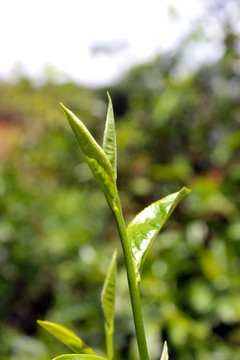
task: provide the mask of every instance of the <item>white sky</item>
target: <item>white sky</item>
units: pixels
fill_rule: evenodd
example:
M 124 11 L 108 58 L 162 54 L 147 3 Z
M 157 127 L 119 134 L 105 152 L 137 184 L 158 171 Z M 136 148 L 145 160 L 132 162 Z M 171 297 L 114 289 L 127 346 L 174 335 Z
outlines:
M 198 0 L 93 0 L 43 0 L 39 1 L 29 0 L 0 0 L 0 78 L 10 78 L 21 64 L 22 71 L 36 78 L 44 74 L 43 68 L 47 65 L 52 65 L 75 81 L 88 85 L 103 85 L 117 78 L 133 64 L 144 61 L 156 55 L 159 51 L 169 49 L 180 40 L 196 20 L 203 12 L 202 2 Z M 91 51 L 91 46 L 98 42 L 107 43 L 113 41 L 125 41 L 128 46 L 112 55 L 102 53 L 94 56 Z M 180 15 L 178 20 L 172 21 L 167 10 L 172 5 Z

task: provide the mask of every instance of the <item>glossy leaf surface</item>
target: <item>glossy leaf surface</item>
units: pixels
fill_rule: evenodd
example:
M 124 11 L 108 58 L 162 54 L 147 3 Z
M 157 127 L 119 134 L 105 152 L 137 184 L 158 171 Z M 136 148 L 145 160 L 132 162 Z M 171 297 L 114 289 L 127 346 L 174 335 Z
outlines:
M 169 359 L 168 352 L 167 342 L 165 340 L 163 349 L 162 354 L 160 360 L 167 360 Z
M 37 323 L 46 330 L 67 346 L 72 350 L 77 353 L 91 354 L 95 354 L 95 352 L 89 347 L 76 335 L 71 331 L 63 326 L 58 324 L 46 321 L 42 321 L 38 320 Z
M 115 180 L 117 177 L 117 168 L 116 170 L 117 164 L 117 159 L 116 138 L 115 125 L 113 107 L 111 98 L 109 94 L 107 92 L 109 104 L 108 105 L 108 109 L 106 122 L 104 134 L 103 145 L 103 149 L 105 152 L 111 164 Z
M 182 198 L 190 191 L 186 188 L 182 188 L 179 192 L 171 194 L 156 202 L 152 204 L 139 213 L 129 225 L 127 229 L 127 233 L 131 248 L 134 263 L 137 276 L 139 276 L 140 271 L 144 262 L 148 252 L 156 236 L 171 214 L 174 209 Z
M 52 360 L 108 360 L 105 358 L 94 355 L 82 354 L 64 354 L 66 355 L 62 355 L 55 358 Z
M 115 192 L 116 192 L 115 187 L 114 173 L 110 162 L 107 156 L 101 147 L 97 143 L 83 123 L 69 110 L 61 104 L 60 104 L 64 112 L 75 135 L 76 139 L 85 158 L 89 166 L 101 187 L 109 204 L 111 208 L 114 206 Z

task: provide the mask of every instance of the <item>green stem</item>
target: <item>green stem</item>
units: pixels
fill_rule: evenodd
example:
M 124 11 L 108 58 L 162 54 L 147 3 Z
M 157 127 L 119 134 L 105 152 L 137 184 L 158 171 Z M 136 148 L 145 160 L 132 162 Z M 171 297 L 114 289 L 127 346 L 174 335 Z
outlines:
M 105 325 L 106 342 L 107 350 L 107 354 L 108 360 L 112 360 L 113 358 L 113 330 L 110 330 L 106 324 Z
M 120 237 L 125 258 L 127 273 L 131 301 L 134 321 L 139 352 L 140 358 L 142 360 L 149 360 L 149 358 L 144 327 L 141 307 L 140 296 L 139 284 L 137 279 L 132 258 L 131 249 L 128 241 L 126 229 L 123 217 L 121 205 L 119 197 L 117 197 L 116 202 L 116 206 L 113 211 L 114 216 L 116 220 L 117 225 Z

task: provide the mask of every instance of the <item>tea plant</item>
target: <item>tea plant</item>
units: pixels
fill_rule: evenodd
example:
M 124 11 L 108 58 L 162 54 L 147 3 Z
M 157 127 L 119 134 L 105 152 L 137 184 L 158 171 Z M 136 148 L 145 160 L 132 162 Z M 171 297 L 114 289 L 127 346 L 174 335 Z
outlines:
M 69 110 L 61 104 L 61 106 L 67 118 L 82 152 L 90 168 L 97 180 L 105 196 L 109 206 L 115 218 L 121 242 L 125 260 L 130 295 L 140 360 L 149 360 L 148 350 L 147 345 L 142 314 L 140 295 L 140 288 L 141 274 L 144 262 L 151 246 L 158 233 L 179 202 L 189 191 L 185 186 L 180 191 L 167 196 L 162 199 L 155 202 L 138 214 L 126 228 L 123 217 L 121 204 L 117 188 L 117 161 L 116 138 L 113 108 L 111 99 L 108 93 L 108 109 L 103 141 L 103 147 L 101 148 L 81 121 Z M 107 351 L 107 358 L 100 357 L 78 337 L 72 332 L 66 328 L 60 325 L 46 321 L 37 321 L 41 326 L 70 348 L 75 354 L 63 355 L 59 356 L 54 360 L 112 360 L 114 356 L 113 343 L 114 321 L 115 288 L 116 274 L 117 252 L 115 249 L 103 288 L 101 299 L 105 322 L 106 345 Z M 161 360 L 168 360 L 167 344 L 165 342 L 161 358 Z

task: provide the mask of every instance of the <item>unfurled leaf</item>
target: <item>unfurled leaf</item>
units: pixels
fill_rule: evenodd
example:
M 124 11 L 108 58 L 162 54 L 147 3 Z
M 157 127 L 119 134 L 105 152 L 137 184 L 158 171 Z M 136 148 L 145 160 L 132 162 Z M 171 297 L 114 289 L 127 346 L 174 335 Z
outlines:
M 190 190 L 184 187 L 179 192 L 169 195 L 162 199 L 152 204 L 139 213 L 129 225 L 127 229 L 127 233 L 131 248 L 134 263 L 137 276 L 139 277 L 140 271 L 144 262 L 148 252 L 156 236 L 171 214 L 172 212 L 179 202 Z
M 46 330 L 67 346 L 72 350 L 77 353 L 91 354 L 95 354 L 95 352 L 89 347 L 76 335 L 71 331 L 63 326 L 51 322 L 38 320 L 37 323 Z
M 117 168 L 116 170 L 117 162 L 117 155 L 116 142 L 116 138 L 115 125 L 113 108 L 111 98 L 109 94 L 110 93 L 107 93 L 109 102 L 106 122 L 104 134 L 103 145 L 103 149 L 105 152 L 110 161 L 115 179 L 117 178 Z
M 106 279 L 104 283 L 101 299 L 102 305 L 105 321 L 105 330 L 107 343 L 107 347 L 108 359 L 111 360 L 113 357 L 113 341 L 112 341 L 114 326 L 114 317 L 115 295 L 116 273 L 117 250 L 115 249 L 107 274 Z
M 169 359 L 168 352 L 167 342 L 165 340 L 163 349 L 162 354 L 160 360 L 167 360 Z
M 61 104 L 60 104 L 64 112 L 75 135 L 76 139 L 85 158 L 89 166 L 100 185 L 112 210 L 114 206 L 114 200 L 116 196 L 115 177 L 111 164 L 107 156 L 101 147 L 97 143 L 85 126 L 73 113 Z
M 82 354 L 64 354 L 66 355 L 62 355 L 55 358 L 52 360 L 108 360 L 108 359 L 94 355 Z

